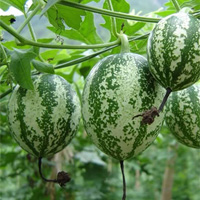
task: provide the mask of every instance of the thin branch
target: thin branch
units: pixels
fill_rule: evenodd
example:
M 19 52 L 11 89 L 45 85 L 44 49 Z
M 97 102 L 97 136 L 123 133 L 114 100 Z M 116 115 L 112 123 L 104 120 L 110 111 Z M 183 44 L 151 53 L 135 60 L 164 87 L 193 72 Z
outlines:
M 8 57 L 1 42 L 0 43 L 0 48 L 2 52 L 3 56 L 5 59 L 6 62 L 8 58 Z
M 39 42 L 35 42 L 27 39 L 22 36 L 15 31 L 12 27 L 8 26 L 2 21 L 0 19 L 0 25 L 3 28 L 12 35 L 16 38 L 22 43 L 17 45 L 23 45 L 21 46 L 28 45 L 40 47 L 46 48 L 61 49 L 92 49 L 103 48 L 115 45 L 117 42 L 118 44 L 118 40 L 112 42 L 99 44 L 89 45 L 60 45 L 48 44 Z
M 123 180 L 123 193 L 122 200 L 126 200 L 126 183 L 124 171 L 124 161 L 122 161 L 124 160 L 120 161 L 120 166 Z
M 177 12 L 181 10 L 181 8 L 177 0 L 171 0 L 174 6 L 177 11 Z
M 2 94 L 0 95 L 0 99 L 4 98 L 6 96 L 12 92 L 12 89 L 10 89 L 8 90 Z
M 114 45 L 99 51 L 94 53 L 87 56 L 82 57 L 74 60 L 69 61 L 65 63 L 60 64 L 54 67 L 56 68 L 53 69 L 58 69 L 67 67 L 77 64 L 81 63 L 90 59 L 97 56 L 110 50 L 117 47 L 121 44 L 121 40 L 119 39 L 117 40 L 119 40 L 117 44 Z M 129 39 L 129 42 L 133 41 L 138 40 L 144 39 L 148 37 L 149 33 L 147 34 L 145 34 L 141 36 L 133 37 Z
M 57 179 L 47 179 L 43 176 L 41 167 L 42 163 L 42 157 L 39 157 L 38 159 L 38 163 L 39 173 L 42 179 L 46 182 L 51 182 L 58 183 L 61 187 L 66 186 L 64 185 L 72 179 L 70 178 L 68 173 L 62 171 L 57 174 Z
M 136 21 L 147 22 L 156 23 L 161 19 L 157 18 L 154 18 L 138 16 L 128 14 L 119 12 L 116 12 L 104 9 L 92 7 L 87 5 L 73 2 L 66 0 L 64 1 L 59 1 L 58 4 L 71 7 L 88 11 L 95 13 L 102 14 L 102 15 L 106 15 L 119 18 L 127 19 Z
M 160 106 L 158 110 L 160 112 L 162 112 L 164 105 L 165 105 L 168 98 L 172 91 L 170 88 L 167 88 L 166 91 L 166 93 Z
M 31 13 L 25 20 L 18 29 L 17 31 L 19 34 L 30 21 L 41 8 L 43 6 L 39 3 L 36 7 Z
M 112 23 L 112 30 L 115 37 L 118 38 L 117 26 L 116 19 L 115 17 L 111 17 Z M 111 0 L 107 0 L 109 8 L 111 11 L 114 11 Z

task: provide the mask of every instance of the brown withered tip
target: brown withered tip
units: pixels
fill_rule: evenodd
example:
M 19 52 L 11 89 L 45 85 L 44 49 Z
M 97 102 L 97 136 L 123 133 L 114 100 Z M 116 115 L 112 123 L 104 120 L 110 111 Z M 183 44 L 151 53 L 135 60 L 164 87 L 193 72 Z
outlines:
M 71 179 L 68 173 L 67 173 L 63 171 L 59 172 L 58 171 L 57 178 L 57 183 L 62 187 L 64 187 L 66 183 L 70 181 Z
M 133 117 L 132 119 L 136 118 L 140 116 L 142 117 L 142 122 L 140 123 L 144 124 L 148 124 L 149 125 L 153 123 L 156 116 L 159 116 L 159 110 L 155 107 L 153 107 L 149 110 L 148 110 L 141 114 L 139 114 Z

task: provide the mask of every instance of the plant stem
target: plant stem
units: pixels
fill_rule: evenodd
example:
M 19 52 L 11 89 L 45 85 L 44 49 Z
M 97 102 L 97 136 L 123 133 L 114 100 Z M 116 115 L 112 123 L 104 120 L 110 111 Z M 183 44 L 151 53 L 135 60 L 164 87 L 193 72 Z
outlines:
M 53 69 L 58 69 L 71 66 L 77 64 L 81 63 L 92 58 L 97 56 L 103 53 L 105 53 L 105 52 L 117 47 L 120 45 L 121 41 L 122 40 L 118 39 L 119 41 L 118 43 L 114 45 L 99 51 L 94 53 L 87 56 L 82 57 L 74 60 L 69 61 L 65 63 L 60 64 L 54 67 L 56 68 Z M 148 37 L 149 34 L 144 34 L 146 35 L 138 36 L 133 38 L 133 37 L 129 39 L 129 43 L 131 41 L 137 40 L 144 39 L 147 37 Z
M 92 7 L 87 5 L 73 2 L 66 0 L 64 1 L 59 1 L 58 3 L 63 5 L 65 6 L 69 6 L 75 8 L 84 10 L 99 14 L 106 15 L 114 17 L 126 19 L 145 22 L 157 23 L 160 19 L 158 18 L 154 18 L 138 16 L 128 14 L 119 12 L 116 12 L 104 9 Z
M 41 8 L 43 6 L 39 3 L 36 7 L 26 19 L 19 28 L 18 27 L 17 33 L 20 33 L 24 28 L 30 21 Z
M 120 166 L 122 174 L 123 182 L 123 193 L 122 200 L 126 200 L 126 183 L 124 171 L 124 162 L 122 159 L 120 162 Z
M 33 40 L 36 41 L 37 41 L 36 36 L 33 30 L 32 26 L 30 22 L 28 22 L 28 25 L 29 31 Z M 27 15 L 25 12 L 24 14 L 27 19 Z
M 47 179 L 43 176 L 41 167 L 42 163 L 42 157 L 39 157 L 38 162 L 39 173 L 42 179 L 47 182 L 52 182 L 57 183 L 57 180 L 55 179 Z
M 179 11 L 181 10 L 181 8 L 177 0 L 171 0 L 176 10 Z
M 113 35 L 117 38 L 119 34 L 118 34 L 117 30 L 117 26 L 116 19 L 115 17 L 111 17 L 112 23 L 112 27 Z M 111 0 L 107 0 L 109 8 L 111 11 L 114 11 Z
M 52 182 L 60 184 L 61 188 L 63 185 L 64 187 L 66 183 L 70 181 L 70 178 L 68 174 L 62 171 L 58 173 L 57 178 L 58 179 L 47 179 L 43 176 L 41 167 L 42 163 L 42 157 L 39 157 L 38 159 L 38 163 L 39 173 L 42 179 L 47 182 Z
M 8 90 L 2 94 L 0 95 L 0 99 L 4 98 L 6 96 L 12 92 L 12 89 L 10 89 Z
M 130 50 L 129 43 L 127 35 L 123 34 L 123 31 L 121 31 L 120 35 L 119 33 L 119 37 L 121 40 L 121 53 L 130 53 Z
M 166 91 L 166 93 L 160 106 L 158 110 L 158 112 L 161 112 L 163 109 L 164 105 L 165 105 L 168 98 L 172 91 L 170 88 L 167 88 Z
M 28 24 L 29 31 L 33 40 L 33 41 L 37 42 L 37 39 L 31 24 L 30 21 L 27 22 Z M 45 62 L 43 58 L 42 58 L 40 54 L 39 53 L 38 58 L 41 60 L 39 61 Z M 34 10 L 38 11 L 39 10 L 41 6 L 37 7 L 39 8 L 35 7 L 38 8 Z M 25 18 L 27 19 L 27 15 L 28 14 L 24 13 Z M 36 15 L 36 12 L 35 13 Z
M 74 60 L 69 61 L 65 63 L 60 64 L 54 67 L 56 68 L 53 69 L 59 69 L 70 66 L 81 63 L 88 60 L 101 54 L 106 52 L 107 51 L 112 49 L 118 46 L 119 46 L 120 42 L 119 44 L 114 45 L 105 49 L 101 50 L 87 56 L 82 57 Z
M 193 14 L 193 16 L 197 17 L 195 18 L 200 18 L 200 12 L 199 11 Z
M 86 45 L 60 45 L 48 44 L 39 42 L 35 42 L 27 39 L 22 36 L 15 31 L 12 27 L 8 26 L 2 21 L 0 19 L 0 26 L 3 28 L 12 35 L 20 41 L 22 46 L 24 45 L 28 45 L 40 47 L 46 48 L 63 49 L 94 49 L 108 47 L 114 45 L 118 43 L 118 40 L 111 42 L 102 44 Z
M 5 60 L 6 63 L 8 58 L 8 57 L 1 42 L 0 43 L 0 48 L 3 54 L 3 56 Z

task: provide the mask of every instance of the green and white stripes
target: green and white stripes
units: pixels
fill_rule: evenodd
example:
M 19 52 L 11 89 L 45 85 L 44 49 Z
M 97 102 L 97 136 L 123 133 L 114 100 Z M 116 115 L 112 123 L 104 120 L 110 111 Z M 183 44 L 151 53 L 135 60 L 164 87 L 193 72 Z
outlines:
M 168 101 L 166 112 L 166 116 L 165 119 L 168 126 L 173 134 L 178 140 L 178 141 L 187 146 L 195 148 L 200 148 L 200 84 L 197 84 L 181 91 L 175 92 L 174 91 Z
M 80 116 L 80 103 L 75 91 L 73 91 L 69 83 L 59 76 L 46 74 L 33 77 L 34 87 L 34 91 L 24 89 L 18 86 L 14 90 L 11 96 L 8 106 L 8 118 L 12 134 L 21 147 L 30 153 L 38 157 L 50 156 L 63 149 L 71 140 L 74 136 L 78 127 Z
M 119 160 L 124 160 L 136 155 L 145 150 L 155 139 L 161 127 L 163 119 L 163 112 L 152 125 L 141 125 L 141 118 L 131 119 L 136 115 L 150 108 L 154 105 L 158 106 L 163 98 L 165 92 L 164 89 L 155 82 L 149 71 L 147 60 L 140 55 L 129 53 L 108 56 L 95 65 L 87 78 L 82 97 L 82 113 L 84 125 L 87 133 L 96 146 L 105 153 Z
M 190 86 L 200 79 L 200 21 L 191 15 L 182 12 L 178 12 L 180 13 L 173 14 L 160 20 L 152 32 L 149 37 L 147 48 L 148 59 L 150 67 L 150 70 L 155 79 L 165 88 L 169 88 L 173 91 L 177 91 L 186 88 Z

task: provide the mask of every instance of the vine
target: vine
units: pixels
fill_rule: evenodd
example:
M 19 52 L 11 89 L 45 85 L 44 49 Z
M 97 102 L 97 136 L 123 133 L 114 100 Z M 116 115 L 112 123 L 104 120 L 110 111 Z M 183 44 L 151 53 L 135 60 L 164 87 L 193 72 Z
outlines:
M 144 22 L 156 23 L 161 20 L 158 18 L 145 17 L 133 15 L 128 14 L 119 12 L 116 12 L 104 9 L 92 7 L 87 5 L 73 2 L 66 0 L 64 1 L 59 1 L 58 3 L 65 6 L 69 6 L 75 8 L 84 10 L 99 14 L 106 15 L 119 18 L 130 20 L 132 20 Z

